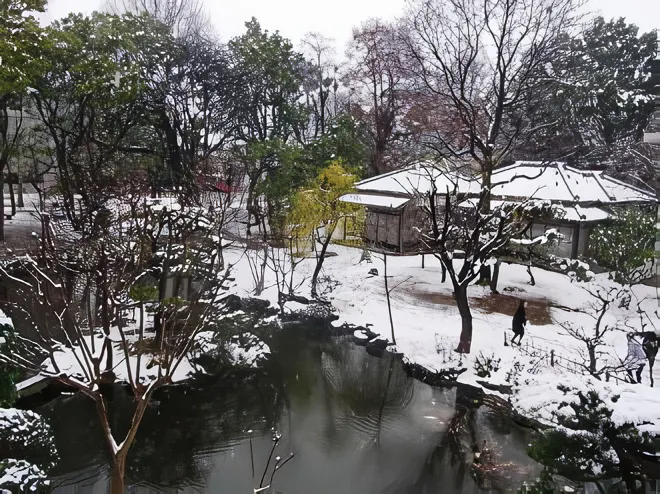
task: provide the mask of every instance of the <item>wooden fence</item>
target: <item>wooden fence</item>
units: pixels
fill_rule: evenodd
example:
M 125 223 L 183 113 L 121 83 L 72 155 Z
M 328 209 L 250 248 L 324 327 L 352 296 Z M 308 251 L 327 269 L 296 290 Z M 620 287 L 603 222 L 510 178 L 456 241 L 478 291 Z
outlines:
M 574 374 L 578 374 L 585 375 L 589 374 L 587 368 L 587 362 L 580 362 L 564 356 L 557 355 L 554 349 L 537 346 L 528 339 L 525 345 L 520 347 L 521 352 L 530 357 L 537 360 L 532 368 L 530 372 L 534 374 L 540 371 L 539 367 L 544 364 L 553 367 L 558 367 Z M 620 382 L 629 384 L 630 380 L 628 378 L 626 370 L 623 368 L 605 372 L 605 381 L 609 383 L 612 379 L 617 384 Z

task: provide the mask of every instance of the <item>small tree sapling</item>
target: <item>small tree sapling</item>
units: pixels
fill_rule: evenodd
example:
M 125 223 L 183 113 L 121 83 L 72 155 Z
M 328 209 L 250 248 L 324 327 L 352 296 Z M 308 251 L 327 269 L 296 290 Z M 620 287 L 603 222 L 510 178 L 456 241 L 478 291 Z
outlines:
M 582 361 L 580 365 L 585 372 L 600 380 L 607 373 L 615 373 L 623 369 L 623 364 L 615 362 L 611 359 L 603 361 L 603 357 L 612 356 L 603 348 L 607 347 L 606 338 L 610 333 L 623 330 L 618 321 L 613 325 L 607 322 L 606 316 L 610 310 L 618 306 L 626 306 L 630 304 L 631 298 L 630 291 L 616 284 L 606 285 L 594 284 L 582 287 L 590 297 L 586 307 L 577 311 L 588 316 L 593 322 L 587 325 L 570 321 L 561 323 L 564 332 L 581 343 L 582 347 L 579 352 Z
M 313 297 L 317 297 L 317 282 L 326 256 L 327 250 L 335 231 L 341 220 L 357 211 L 359 206 L 341 201 L 340 197 L 352 190 L 356 177 L 352 174 L 346 171 L 340 162 L 334 162 L 321 171 L 311 185 L 298 191 L 293 198 L 289 221 L 295 235 L 301 238 L 311 238 L 316 257 L 316 265 L 311 280 L 311 293 Z

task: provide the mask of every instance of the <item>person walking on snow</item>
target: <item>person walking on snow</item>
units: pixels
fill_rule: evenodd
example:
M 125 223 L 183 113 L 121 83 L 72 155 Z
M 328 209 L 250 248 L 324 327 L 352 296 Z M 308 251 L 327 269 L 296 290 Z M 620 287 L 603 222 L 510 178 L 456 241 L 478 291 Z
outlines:
M 632 333 L 627 334 L 628 342 L 628 351 L 626 359 L 627 366 L 626 370 L 630 378 L 633 382 L 641 383 L 642 379 L 642 372 L 645 366 L 647 357 L 641 343 L 635 339 L 635 335 Z M 633 376 L 633 372 L 635 372 L 635 376 Z
M 519 347 L 521 345 L 521 341 L 524 334 L 525 327 L 527 322 L 525 310 L 525 306 L 526 302 L 524 300 L 520 300 L 519 305 L 516 311 L 513 316 L 512 325 L 512 329 L 514 333 L 514 336 L 511 341 L 512 346 L 515 342 L 516 337 L 519 337 L 518 343 Z
M 630 333 L 628 337 L 641 338 L 641 348 L 649 364 L 649 376 L 650 386 L 654 387 L 653 370 L 654 363 L 658 352 L 658 335 L 653 331 L 644 331 L 638 332 Z

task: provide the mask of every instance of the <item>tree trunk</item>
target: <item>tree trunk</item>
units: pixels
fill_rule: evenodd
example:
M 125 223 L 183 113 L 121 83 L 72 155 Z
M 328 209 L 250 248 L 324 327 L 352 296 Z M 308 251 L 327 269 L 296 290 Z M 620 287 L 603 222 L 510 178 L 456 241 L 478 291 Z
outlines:
M 44 213 L 45 209 L 45 200 L 44 196 L 43 191 L 41 188 L 36 185 L 36 182 L 30 182 L 33 187 L 38 194 L 39 200 L 39 211 Z
M 16 201 L 15 194 L 13 186 L 13 182 L 10 182 L 9 185 L 10 200 L 11 208 L 11 212 L 12 216 L 16 216 Z
M 467 293 L 467 285 L 454 286 L 454 295 L 462 322 L 462 326 L 459 344 L 455 351 L 461 353 L 469 354 L 471 349 L 472 333 L 473 330 L 472 319 Z
M 497 289 L 497 285 L 498 281 L 501 262 L 498 260 L 494 266 L 493 268 L 492 277 L 490 282 L 490 286 L 491 292 L 495 294 L 499 293 Z
M 336 225 L 331 228 L 331 230 L 326 232 L 326 237 L 322 245 L 322 248 L 320 252 L 317 257 L 317 263 L 312 277 L 311 284 L 311 294 L 313 297 L 317 297 L 317 291 L 316 289 L 318 277 L 322 268 L 328 246 L 331 240 Z
M 18 187 L 17 202 L 17 206 L 22 208 L 25 207 L 24 202 L 24 194 L 23 196 L 24 191 L 22 179 L 19 178 Z
M 480 268 L 479 275 L 479 279 L 477 283 L 477 284 L 481 285 L 486 286 L 490 285 L 491 281 L 491 269 L 490 265 L 482 265 Z
M 111 484 L 110 493 L 113 494 L 124 494 L 125 490 L 125 459 L 120 460 L 116 456 L 113 467 L 110 480 Z
M 535 279 L 532 273 L 531 266 L 531 262 L 530 262 L 527 267 L 527 272 L 530 277 L 530 284 L 531 286 L 535 286 Z
M 649 359 L 649 371 L 650 383 L 650 387 L 654 387 L 653 370 L 654 362 L 654 358 L 653 360 Z
M 598 378 L 597 374 L 596 376 L 597 359 L 595 349 L 596 351 L 596 347 L 592 345 L 588 345 L 589 365 L 589 371 L 591 375 Z
M 110 494 L 124 494 L 125 490 L 125 470 L 127 454 L 133 443 L 137 432 L 149 403 L 153 392 L 159 385 L 158 381 L 147 389 L 143 396 L 141 393 L 136 394 L 137 405 L 133 414 L 132 423 L 120 448 L 117 450 L 117 445 L 114 439 L 108 418 L 108 409 L 105 401 L 102 395 L 95 398 L 97 414 L 102 427 L 112 460 L 112 468 L 110 480 Z

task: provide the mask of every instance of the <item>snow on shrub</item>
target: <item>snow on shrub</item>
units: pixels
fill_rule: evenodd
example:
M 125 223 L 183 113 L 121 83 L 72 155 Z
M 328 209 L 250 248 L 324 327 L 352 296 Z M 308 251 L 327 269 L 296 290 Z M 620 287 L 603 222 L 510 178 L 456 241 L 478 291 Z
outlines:
M 655 450 L 649 433 L 640 433 L 634 423 L 627 421 L 617 423 L 613 418 L 612 404 L 617 403 L 620 397 L 616 394 L 604 399 L 595 389 L 583 390 L 559 384 L 556 389 L 563 394 L 563 398 L 552 413 L 556 427 L 541 433 L 531 444 L 529 451 L 531 457 L 547 466 L 551 473 L 561 475 L 579 481 L 595 481 L 602 478 L 622 477 L 627 483 L 643 477 L 637 464 L 629 461 L 629 455 L 655 454 Z
M 57 452 L 50 427 L 40 415 L 34 412 L 15 409 L 0 409 L 0 457 L 6 458 L 0 462 L 0 487 L 24 491 L 35 491 L 39 486 L 47 485 L 46 472 L 55 465 L 57 458 Z

